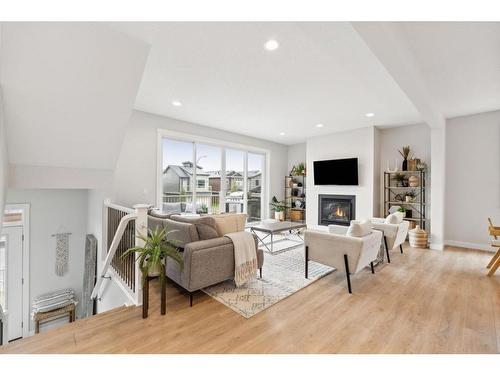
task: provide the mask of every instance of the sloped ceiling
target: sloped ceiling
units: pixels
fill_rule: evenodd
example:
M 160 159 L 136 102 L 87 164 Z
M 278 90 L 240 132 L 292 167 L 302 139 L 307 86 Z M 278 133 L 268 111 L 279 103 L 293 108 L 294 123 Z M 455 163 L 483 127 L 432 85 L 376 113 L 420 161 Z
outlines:
M 114 169 L 141 79 L 150 46 L 145 42 L 111 29 L 105 25 L 92 23 L 3 23 L 1 38 L 0 83 L 3 89 L 9 160 L 11 164 L 73 168 Z

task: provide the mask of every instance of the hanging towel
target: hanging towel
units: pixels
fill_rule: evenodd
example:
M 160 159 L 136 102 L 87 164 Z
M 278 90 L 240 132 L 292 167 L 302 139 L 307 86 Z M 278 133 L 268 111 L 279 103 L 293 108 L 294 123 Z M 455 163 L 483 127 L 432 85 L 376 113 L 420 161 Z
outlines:
M 58 234 L 55 234 L 56 242 L 56 264 L 55 271 L 57 276 L 62 276 L 68 271 L 69 251 L 69 233 L 62 233 Z

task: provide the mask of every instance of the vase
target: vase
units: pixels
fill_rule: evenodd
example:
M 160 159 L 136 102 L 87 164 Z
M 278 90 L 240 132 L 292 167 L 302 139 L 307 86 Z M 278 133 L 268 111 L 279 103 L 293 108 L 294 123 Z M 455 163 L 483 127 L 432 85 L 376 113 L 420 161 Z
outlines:
M 284 221 L 284 211 L 279 211 L 281 212 L 275 211 L 275 220 L 280 221 Z
M 427 232 L 421 229 L 419 225 L 416 226 L 416 227 L 408 232 L 409 234 L 409 242 L 411 247 L 427 248 Z
M 412 187 L 418 187 L 419 185 L 419 178 L 417 176 L 413 175 L 414 176 L 410 176 L 408 180 L 409 182 L 409 186 Z
M 407 171 L 408 165 L 408 160 L 406 159 L 404 159 L 402 163 L 402 171 Z

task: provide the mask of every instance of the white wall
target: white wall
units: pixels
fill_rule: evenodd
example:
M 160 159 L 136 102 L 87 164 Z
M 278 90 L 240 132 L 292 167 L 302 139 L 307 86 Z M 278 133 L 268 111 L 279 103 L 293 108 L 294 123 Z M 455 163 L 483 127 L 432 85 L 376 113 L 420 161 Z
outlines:
M 288 172 L 290 172 L 294 165 L 296 165 L 302 162 L 306 163 L 306 153 L 307 143 L 298 143 L 300 144 L 296 144 L 288 146 Z
M 75 290 L 77 299 L 81 302 L 83 280 L 84 264 L 85 238 L 87 226 L 87 204 L 88 194 L 87 190 L 37 189 L 39 190 L 9 189 L 7 195 L 7 203 L 30 203 L 30 309 L 33 298 L 41 294 L 64 288 L 71 288 Z M 60 230 L 67 231 L 72 233 L 69 238 L 69 270 L 64 276 L 60 277 L 55 274 L 55 238 L 51 236 Z M 53 323 L 43 324 L 41 330 L 66 322 L 68 319 L 61 319 Z M 80 315 L 81 303 L 77 308 L 77 316 Z M 30 322 L 30 332 L 34 329 L 33 322 Z
M 130 206 L 139 203 L 156 204 L 157 164 L 157 129 L 164 129 L 231 142 L 270 150 L 270 196 L 275 195 L 282 198 L 284 194 L 284 177 L 287 173 L 287 146 L 199 125 L 139 111 L 134 111 L 130 121 L 130 125 L 125 137 L 115 172 L 113 189 L 115 202 Z
M 5 131 L 3 111 L 3 104 L 1 86 L 0 89 L 0 213 L 3 213 L 5 201 L 8 182 L 8 160 L 6 136 Z M 0 214 L 0 229 L 2 225 L 3 215 L 4 214 Z
M 380 165 L 378 172 L 380 179 L 379 184 L 380 188 L 379 199 L 379 210 L 378 215 L 383 215 L 384 211 L 383 184 L 383 173 L 387 168 L 387 164 L 389 161 L 391 170 L 397 165 L 401 171 L 403 159 L 397 150 L 408 144 L 411 149 L 411 156 L 418 158 L 422 161 L 427 163 L 428 167 L 431 167 L 431 149 L 430 128 L 425 124 L 419 124 L 418 125 L 404 126 L 379 129 L 380 134 L 379 139 L 379 153 Z M 430 175 L 429 173 L 426 180 L 428 188 L 426 198 L 428 203 L 430 203 L 430 196 L 431 186 Z M 430 213 L 428 209 L 427 216 Z
M 318 194 L 337 194 L 356 195 L 356 218 L 372 218 L 374 210 L 374 202 L 373 198 L 374 190 L 374 145 L 375 131 L 373 127 L 342 132 L 311 138 L 307 140 L 307 166 L 308 170 L 306 219 L 308 227 L 313 227 L 318 225 Z M 359 186 L 314 186 L 313 161 L 320 160 L 346 158 L 352 157 L 358 157 Z
M 500 224 L 500 111 L 485 113 L 448 119 L 446 127 L 446 199 L 445 232 L 446 244 L 491 250 L 487 228 L 487 218 L 491 217 L 494 223 Z

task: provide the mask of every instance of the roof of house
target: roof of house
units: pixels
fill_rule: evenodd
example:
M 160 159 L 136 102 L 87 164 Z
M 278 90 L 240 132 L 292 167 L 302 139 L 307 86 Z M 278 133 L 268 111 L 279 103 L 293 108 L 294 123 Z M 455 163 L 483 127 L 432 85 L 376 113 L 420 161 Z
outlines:
M 169 168 L 173 171 L 181 178 L 188 178 L 193 175 L 193 168 L 190 166 L 169 165 L 165 168 L 164 173 L 166 173 Z M 197 170 L 196 172 L 197 176 L 207 176 L 211 173 L 203 171 L 201 167 L 197 166 Z

